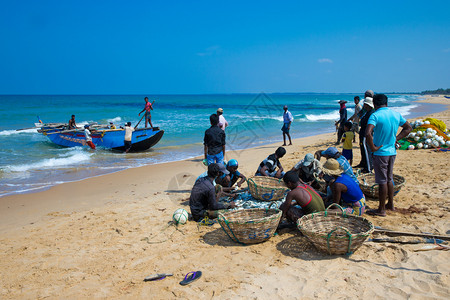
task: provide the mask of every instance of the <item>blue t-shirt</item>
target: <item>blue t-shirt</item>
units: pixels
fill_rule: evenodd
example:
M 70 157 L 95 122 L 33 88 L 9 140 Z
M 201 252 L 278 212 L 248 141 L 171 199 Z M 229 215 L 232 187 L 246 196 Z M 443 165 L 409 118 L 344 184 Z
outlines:
M 383 107 L 376 110 L 370 117 L 367 124 L 371 124 L 375 126 L 373 132 L 373 139 L 375 146 L 384 145 L 379 150 L 373 153 L 373 155 L 382 156 L 391 156 L 396 155 L 396 150 L 395 145 L 397 132 L 399 127 L 405 124 L 406 120 L 398 113 L 386 107 Z
M 364 195 L 359 186 L 351 177 L 344 173 L 343 172 L 335 181 L 336 183 L 340 183 L 346 186 L 347 188 L 347 192 L 343 193 L 341 193 L 341 199 L 346 203 L 352 203 L 356 202 L 360 200 L 364 197 Z

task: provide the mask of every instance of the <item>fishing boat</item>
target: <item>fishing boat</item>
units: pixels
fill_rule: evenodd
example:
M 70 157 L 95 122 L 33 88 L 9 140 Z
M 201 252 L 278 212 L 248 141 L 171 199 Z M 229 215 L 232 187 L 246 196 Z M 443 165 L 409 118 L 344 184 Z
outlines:
M 38 132 L 46 136 L 52 142 L 60 146 L 67 147 L 83 146 L 87 144 L 83 128 L 69 129 L 66 123 L 37 123 L 34 125 L 38 128 Z M 110 129 L 108 125 L 100 125 L 93 123 L 95 124 L 90 124 L 90 127 L 92 142 L 97 146 L 120 151 L 125 151 L 124 141 L 125 133 L 125 128 Z M 165 132 L 158 127 L 154 127 L 152 128 L 136 128 L 132 135 L 132 146 L 129 152 L 137 152 L 147 150 L 159 142 Z

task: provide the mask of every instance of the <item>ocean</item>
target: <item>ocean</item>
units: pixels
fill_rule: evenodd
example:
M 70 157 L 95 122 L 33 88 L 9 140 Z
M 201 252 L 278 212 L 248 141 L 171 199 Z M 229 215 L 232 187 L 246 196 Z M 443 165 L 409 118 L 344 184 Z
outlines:
M 238 150 L 276 142 L 282 142 L 282 121 L 283 105 L 288 105 L 295 119 L 291 127 L 291 134 L 293 138 L 309 136 L 335 131 L 334 123 L 339 117 L 337 100 L 348 100 L 347 104 L 349 116 L 354 112 L 353 98 L 357 94 L 260 94 L 186 95 L 147 95 L 151 101 L 156 100 L 152 117 L 153 125 L 161 128 L 166 132 L 160 142 L 146 152 L 125 154 L 103 149 L 91 150 L 87 147 L 64 148 L 51 143 L 46 137 L 29 128 L 40 119 L 44 122 L 68 122 L 71 115 L 75 113 L 78 126 L 94 122 L 101 123 L 113 122 L 117 125 L 123 125 L 130 120 L 134 126 L 141 118 L 137 115 L 144 107 L 144 95 L 95 95 L 91 96 L 69 95 L 29 96 L 1 95 L 0 100 L 0 196 L 37 191 L 60 183 L 78 180 L 140 166 L 185 159 L 203 154 L 203 133 L 209 126 L 209 115 L 216 112 L 217 108 L 223 108 L 225 117 L 230 125 L 227 129 L 227 150 Z M 413 118 L 422 115 L 443 110 L 441 106 L 414 102 L 419 97 L 414 95 L 389 95 L 389 106 L 407 118 Z M 144 119 L 140 125 L 144 126 Z

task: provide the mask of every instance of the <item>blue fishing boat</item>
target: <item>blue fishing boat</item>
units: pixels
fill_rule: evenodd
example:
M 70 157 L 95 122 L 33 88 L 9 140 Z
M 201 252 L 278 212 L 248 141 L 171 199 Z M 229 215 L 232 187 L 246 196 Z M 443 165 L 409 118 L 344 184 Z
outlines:
M 67 147 L 83 146 L 87 145 L 85 136 L 84 129 L 80 128 L 74 129 L 68 129 L 67 125 L 62 123 L 49 123 L 47 124 L 37 123 L 36 126 L 40 127 L 37 131 L 48 137 L 50 141 L 60 146 Z M 95 146 L 121 151 L 125 150 L 124 142 L 125 132 L 124 128 L 111 129 L 106 125 L 97 125 L 95 124 L 90 126 L 92 141 Z M 149 128 L 136 128 L 132 135 L 132 146 L 129 152 L 135 152 L 147 150 L 159 142 L 165 132 L 157 127 L 153 127 L 153 129 Z

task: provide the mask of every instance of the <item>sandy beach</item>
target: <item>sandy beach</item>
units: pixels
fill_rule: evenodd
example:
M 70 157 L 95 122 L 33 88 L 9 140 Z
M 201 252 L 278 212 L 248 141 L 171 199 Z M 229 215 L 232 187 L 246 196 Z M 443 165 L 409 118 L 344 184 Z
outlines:
M 437 250 L 414 252 L 425 244 L 403 244 L 367 242 L 351 256 L 328 256 L 318 252 L 297 229 L 284 229 L 265 243 L 248 246 L 242 246 L 230 241 L 218 224 L 207 227 L 191 222 L 177 228 L 168 224 L 176 208 L 189 208 L 187 199 L 195 178 L 205 170 L 200 158 L 141 167 L 75 182 L 62 184 L 38 193 L 16 195 L 0 198 L 0 299 L 110 298 L 191 299 L 316 299 L 448 299 L 450 292 L 450 252 Z M 386 218 L 365 216 L 377 226 L 401 231 L 430 233 L 442 235 L 450 235 L 450 204 L 449 153 L 428 150 L 398 151 L 394 173 L 404 176 L 407 182 L 395 199 L 398 211 L 389 213 Z M 287 155 L 281 161 L 285 169 L 289 169 L 305 155 L 334 145 L 336 134 L 325 134 L 294 140 L 294 146 L 287 147 Z M 225 158 L 238 160 L 241 172 L 248 176 L 253 175 L 259 163 L 268 155 L 274 152 L 281 143 L 239 151 L 228 151 Z M 421 102 L 447 104 L 447 110 L 428 116 L 441 119 L 450 127 L 450 99 L 426 96 Z M 200 269 L 204 274 L 199 280 L 187 286 L 179 285 L 185 274 Z M 154 273 L 173 273 L 172 277 L 153 282 L 143 282 L 143 278 Z M 360 161 L 359 149 L 354 142 L 354 166 Z M 368 206 L 376 209 L 377 201 L 369 199 Z

